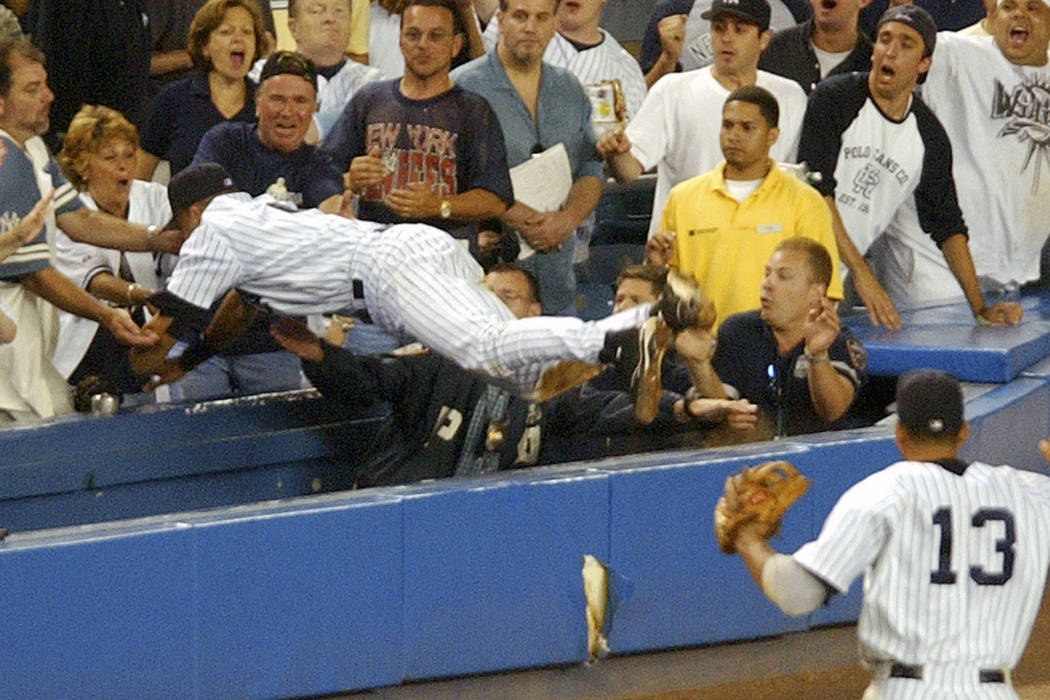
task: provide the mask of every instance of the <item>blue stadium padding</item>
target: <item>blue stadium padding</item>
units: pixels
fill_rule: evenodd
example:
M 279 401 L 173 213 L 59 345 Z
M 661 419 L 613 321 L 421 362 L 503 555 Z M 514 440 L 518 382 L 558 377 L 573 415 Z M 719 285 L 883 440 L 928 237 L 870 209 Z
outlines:
M 14 531 L 55 527 L 292 496 L 347 487 L 351 482 L 347 456 L 361 453 L 373 438 L 379 418 L 349 416 L 311 391 L 196 404 L 156 406 L 105 418 L 70 415 L 42 425 L 0 430 L 0 526 Z
M 720 553 L 713 535 L 713 509 L 727 476 L 742 467 L 789 453 L 794 457 L 802 448 L 768 443 L 749 447 L 643 455 L 595 464 L 594 468 L 608 473 L 610 484 L 610 555 L 607 566 L 631 585 L 634 594 L 621 602 L 610 627 L 609 644 L 615 654 L 767 635 L 804 629 L 805 621 L 785 617 L 756 589 L 740 559 Z M 798 546 L 805 540 L 806 522 L 790 521 L 784 527 L 782 544 Z
M 404 668 L 406 679 L 437 677 L 530 666 L 580 662 L 588 657 L 582 576 L 582 555 L 590 553 L 605 562 L 608 550 L 608 483 L 605 474 L 570 467 L 413 487 L 404 490 Z
M 174 524 L 141 528 L 121 528 L 114 532 L 69 533 L 36 541 L 0 545 L 0 586 L 4 609 L 0 621 L 0 698 L 69 699 L 96 699 L 187 698 L 199 696 L 194 669 L 197 662 L 195 623 L 196 575 L 194 533 Z
M 877 375 L 898 375 L 908 370 L 924 367 L 944 370 L 966 381 L 1007 383 L 1030 365 L 1050 354 L 1050 310 L 1044 297 L 1033 296 L 1022 298 L 1026 316 L 1021 325 L 1014 327 L 989 327 L 976 325 L 967 306 L 959 304 L 901 311 L 903 327 L 897 331 L 871 326 L 865 314 L 857 314 L 844 317 L 843 322 L 850 327 L 868 350 L 868 371 Z
M 1017 467 L 1046 473 L 1047 466 L 1036 448 L 1037 441 L 1050 434 L 1050 380 L 1040 377 L 1025 377 L 996 388 L 968 402 L 966 406 L 967 419 L 970 424 L 971 434 L 961 453 L 965 459 L 977 459 L 994 464 L 1008 464 Z
M 883 426 L 840 432 L 789 437 L 791 443 L 808 448 L 792 462 L 810 479 L 810 489 L 789 512 L 785 519 L 805 516 L 809 527 L 807 539 L 816 539 L 824 521 L 841 494 L 854 484 L 867 476 L 900 459 L 900 455 L 894 443 L 892 430 Z M 826 605 L 820 608 L 810 616 L 810 624 L 817 626 L 855 621 L 859 612 L 862 594 L 861 578 L 857 578 L 846 594 L 833 596 Z M 775 542 L 777 548 L 788 553 L 792 552 Z
M 196 609 L 201 698 L 285 697 L 323 694 L 396 683 L 401 680 L 402 616 L 402 543 L 401 500 L 363 492 L 310 499 L 305 503 L 221 514 L 195 523 L 199 603 Z

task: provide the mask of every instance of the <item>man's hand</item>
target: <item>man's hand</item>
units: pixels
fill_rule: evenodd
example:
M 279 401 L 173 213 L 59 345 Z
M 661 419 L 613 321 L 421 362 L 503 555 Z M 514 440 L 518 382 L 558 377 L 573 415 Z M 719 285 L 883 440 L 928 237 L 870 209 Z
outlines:
M 578 223 L 563 208 L 552 212 L 538 212 L 525 219 L 517 229 L 520 234 L 531 247 L 538 251 L 543 252 L 551 250 L 567 240 L 576 228 Z
M 735 430 L 746 431 L 752 431 L 757 427 L 758 407 L 745 399 L 732 400 L 726 399 L 697 398 L 695 399 L 682 399 L 675 403 L 675 412 L 681 422 L 691 418 L 706 424 L 715 424 L 724 422 L 729 427 Z
M 833 302 L 827 298 L 823 298 L 820 306 L 810 309 L 808 316 L 803 326 L 804 350 L 808 355 L 816 355 L 827 352 L 838 335 L 840 330 L 840 323 Z
M 320 339 L 315 335 L 303 324 L 285 316 L 278 323 L 270 325 L 270 333 L 279 345 L 306 361 L 317 363 L 323 361 L 323 351 Z
M 1050 464 L 1050 438 L 1039 441 L 1038 446 L 1039 451 L 1042 456 L 1047 463 Z
M 664 17 L 658 23 L 657 28 L 662 51 L 667 60 L 677 64 L 684 44 L 686 23 L 688 16 L 685 14 L 677 14 Z
M 178 255 L 183 244 L 188 237 L 188 235 L 177 229 L 167 229 L 158 232 L 149 242 L 149 247 L 152 252 L 163 253 L 168 253 L 174 255 Z
M 132 346 L 149 346 L 158 342 L 160 337 L 156 332 L 142 329 L 134 322 L 126 310 L 117 308 L 108 309 L 108 312 L 99 320 L 121 343 Z
M 604 160 L 611 156 L 627 153 L 631 150 L 631 143 L 625 132 L 624 127 L 619 126 L 604 133 L 597 141 L 595 146 L 598 153 Z
M 659 267 L 664 267 L 668 266 L 673 256 L 675 236 L 675 232 L 665 231 L 657 231 L 652 234 L 647 241 L 645 247 L 646 263 L 652 265 Z
M 441 199 L 426 182 L 411 182 L 406 187 L 392 190 L 387 197 L 386 202 L 390 209 L 401 218 L 408 219 L 423 219 L 436 217 L 440 213 Z
M 1001 301 L 996 303 L 992 306 L 983 308 L 977 316 L 979 322 L 983 324 L 994 325 L 1016 325 L 1021 321 L 1024 312 L 1020 304 L 1013 302 L 1005 302 Z
M 852 271 L 854 284 L 858 294 L 865 306 L 871 323 L 876 326 L 883 326 L 895 330 L 901 328 L 901 320 L 893 304 L 888 295 L 869 270 L 865 269 L 859 275 L 856 270 Z
M 358 156 L 351 160 L 345 183 L 347 188 L 359 194 L 365 189 L 382 181 L 386 176 L 388 171 L 381 157 L 381 151 L 379 147 L 374 147 L 364 156 Z
M 16 251 L 22 246 L 31 243 L 39 234 L 46 222 L 48 211 L 54 196 L 54 189 L 52 189 L 38 201 L 26 216 L 22 218 L 18 225 L 9 231 L 0 235 L 0 260 L 4 259 Z
M 675 348 L 682 359 L 688 362 L 704 363 L 710 361 L 714 354 L 716 346 L 716 341 L 709 329 L 695 328 L 689 328 L 677 334 L 675 338 Z

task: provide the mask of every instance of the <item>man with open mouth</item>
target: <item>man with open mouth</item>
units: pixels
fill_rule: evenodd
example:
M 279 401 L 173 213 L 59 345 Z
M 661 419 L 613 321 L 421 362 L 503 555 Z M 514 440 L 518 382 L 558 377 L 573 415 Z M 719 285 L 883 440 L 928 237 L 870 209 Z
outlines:
M 982 323 L 1018 323 L 1022 312 L 1017 303 L 1000 302 L 988 307 L 982 296 L 967 242 L 967 228 L 959 207 L 951 166 L 952 146 L 936 116 L 912 93 L 921 76 L 929 70 L 937 36 L 932 17 L 924 10 L 911 4 L 888 9 L 878 24 L 871 71 L 838 76 L 820 83 L 810 98 L 799 151 L 800 158 L 823 175 L 818 186 L 830 208 L 839 252 L 872 323 L 893 328 L 901 326 L 896 307 L 959 295 L 960 286 L 977 320 Z M 878 280 L 863 256 L 875 256 L 884 267 Z

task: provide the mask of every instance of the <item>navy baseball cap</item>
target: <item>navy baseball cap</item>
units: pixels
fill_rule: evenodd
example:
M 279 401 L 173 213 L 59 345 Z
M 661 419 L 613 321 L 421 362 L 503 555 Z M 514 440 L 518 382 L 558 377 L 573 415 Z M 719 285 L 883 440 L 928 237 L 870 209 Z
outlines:
M 770 24 L 771 8 L 767 0 L 713 0 L 710 8 L 701 14 L 701 19 L 712 20 L 725 15 L 729 15 L 758 26 L 760 32 L 768 29 Z
M 312 84 L 316 92 L 317 88 L 317 72 L 316 67 L 312 60 L 295 51 L 281 50 L 273 53 L 269 56 L 262 67 L 259 81 L 260 85 L 267 79 L 277 75 L 287 74 L 299 76 Z
M 231 177 L 221 165 L 214 163 L 206 163 L 187 167 L 172 178 L 168 186 L 168 197 L 172 213 L 172 220 L 196 202 L 218 195 L 238 191 Z
M 898 22 L 906 25 L 918 32 L 924 43 L 924 57 L 932 55 L 936 41 L 937 28 L 932 16 L 923 8 L 913 4 L 904 4 L 906 5 L 891 6 L 882 14 L 876 26 L 875 33 L 877 35 L 880 27 L 887 22 Z
M 957 379 L 951 375 L 941 371 L 924 369 L 908 372 L 900 377 L 896 390 L 897 413 L 900 422 L 911 435 L 933 437 L 945 435 L 957 435 L 964 421 L 963 401 L 961 387 Z

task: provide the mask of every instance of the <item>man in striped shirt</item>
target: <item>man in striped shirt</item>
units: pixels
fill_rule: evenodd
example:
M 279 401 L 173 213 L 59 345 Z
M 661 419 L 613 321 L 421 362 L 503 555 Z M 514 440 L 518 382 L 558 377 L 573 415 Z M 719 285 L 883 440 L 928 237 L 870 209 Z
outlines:
M 659 323 L 646 305 L 597 321 L 552 317 L 517 319 L 483 282 L 483 272 L 467 251 L 445 232 L 419 223 L 388 226 L 326 214 L 317 210 L 289 211 L 266 194 L 255 199 L 234 190 L 232 181 L 219 165 L 206 164 L 188 168 L 171 180 L 169 197 L 177 225 L 189 235 L 167 289 L 183 301 L 204 309 L 232 288 L 240 293 L 227 296 L 204 336 L 177 358 L 165 361 L 157 371 L 157 383 L 172 382 L 234 337 L 256 314 L 242 302 L 254 295 L 277 316 L 331 313 L 351 306 L 364 311 L 382 328 L 411 336 L 463 367 L 504 381 L 520 393 L 533 393 L 544 370 L 560 359 L 595 364 L 604 350 L 614 351 L 617 343 L 644 345 L 644 352 L 627 353 L 651 372 L 644 384 L 659 387 L 659 356 L 652 355 Z M 660 342 L 670 342 L 665 326 L 659 333 Z M 641 400 L 659 402 L 659 391 Z M 672 298 L 664 308 L 671 309 L 678 297 Z M 665 316 L 681 316 L 681 312 L 669 311 Z
M 898 384 L 896 442 L 904 459 L 864 479 L 845 492 L 832 509 L 818 537 L 789 556 L 775 552 L 751 522 L 739 527 L 733 542 L 761 590 L 788 615 L 804 615 L 817 608 L 833 592 L 845 592 L 856 577 L 863 573 L 865 596 L 857 625 L 862 659 L 875 675 L 864 698 L 1017 698 L 1010 684 L 1010 670 L 1019 661 L 1038 610 L 1050 560 L 1050 480 L 1044 475 L 1003 466 L 961 461 L 957 455 L 968 434 L 959 382 L 943 372 L 920 370 L 903 375 Z M 1042 442 L 1039 449 L 1050 462 L 1050 443 Z

